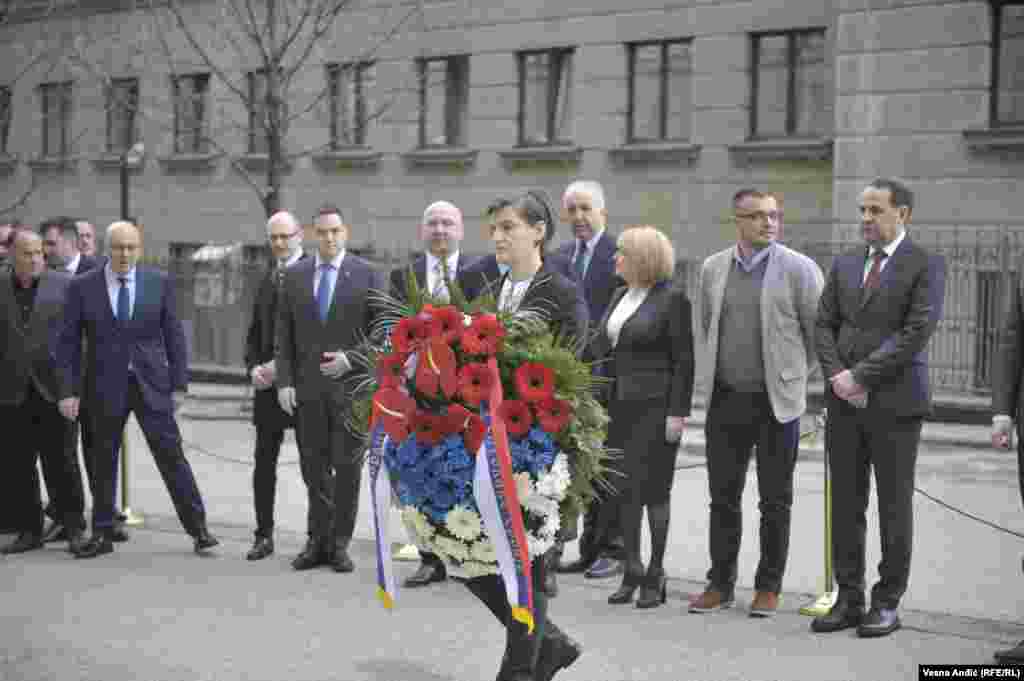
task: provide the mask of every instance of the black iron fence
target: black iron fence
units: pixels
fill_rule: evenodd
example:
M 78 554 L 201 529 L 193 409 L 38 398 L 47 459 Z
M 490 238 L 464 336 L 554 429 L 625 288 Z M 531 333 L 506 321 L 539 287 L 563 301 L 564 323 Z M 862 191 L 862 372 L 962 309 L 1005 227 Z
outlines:
M 946 259 L 947 271 L 944 315 L 930 345 L 931 379 L 936 390 L 981 394 L 990 388 L 1005 292 L 1018 281 L 1018 265 L 1024 258 L 1024 229 L 1003 227 L 967 227 L 961 228 L 914 230 L 912 238 Z M 162 264 L 176 281 L 178 312 L 185 324 L 192 362 L 238 366 L 243 363 L 245 337 L 259 281 L 265 270 L 265 253 L 259 249 L 241 249 L 238 253 L 218 259 L 194 260 L 194 253 L 178 253 Z M 827 274 L 836 255 L 861 244 L 859 229 L 837 230 L 834 240 L 794 242 L 787 244 L 813 258 Z M 697 287 L 700 259 L 681 259 L 675 277 L 693 295 Z M 409 250 L 399 253 L 361 252 L 385 271 L 408 262 Z

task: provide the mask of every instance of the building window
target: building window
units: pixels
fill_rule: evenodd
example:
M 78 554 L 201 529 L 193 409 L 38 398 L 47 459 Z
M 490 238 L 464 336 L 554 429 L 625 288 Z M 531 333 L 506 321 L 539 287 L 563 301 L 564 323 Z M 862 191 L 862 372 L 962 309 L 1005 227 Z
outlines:
M 138 79 L 132 78 L 125 79 L 113 79 L 107 89 L 107 137 L 106 147 L 108 152 L 121 153 L 131 148 L 137 140 L 136 114 L 138 109 L 139 89 Z
M 568 143 L 570 136 L 571 108 L 572 66 L 573 48 L 561 48 L 542 51 L 518 52 L 519 92 L 519 109 L 518 142 L 520 146 L 536 146 Z
M 687 40 L 634 43 L 627 44 L 629 82 L 628 80 L 627 143 L 689 139 L 691 127 L 691 42 Z
M 208 143 L 206 131 L 210 76 L 204 73 L 180 76 L 173 78 L 174 122 L 174 152 L 179 154 L 198 153 L 207 153 Z
M 42 153 L 44 157 L 53 157 L 68 156 L 71 143 L 71 130 L 72 82 L 61 82 L 59 83 L 45 83 L 40 86 L 42 105 Z
M 8 154 L 8 142 L 12 116 L 12 89 L 8 86 L 0 86 L 0 154 Z
M 825 29 L 805 29 L 752 35 L 751 100 L 751 138 L 806 137 L 826 137 L 832 129 L 832 105 L 826 91 L 827 80 Z
M 356 62 L 355 63 L 331 64 L 327 65 L 327 79 L 330 114 L 330 149 L 336 150 L 354 146 L 365 146 L 366 142 L 369 117 L 369 105 L 368 92 L 374 78 L 374 62 Z
M 469 56 L 464 55 L 432 59 L 418 59 L 420 89 L 419 132 L 419 148 L 456 147 L 465 145 L 465 132 L 468 109 L 469 77 Z
M 1024 126 L 1024 69 L 1019 68 L 1024 61 L 1024 3 L 1020 0 L 995 0 L 992 5 L 993 17 L 991 106 L 990 118 L 992 126 Z

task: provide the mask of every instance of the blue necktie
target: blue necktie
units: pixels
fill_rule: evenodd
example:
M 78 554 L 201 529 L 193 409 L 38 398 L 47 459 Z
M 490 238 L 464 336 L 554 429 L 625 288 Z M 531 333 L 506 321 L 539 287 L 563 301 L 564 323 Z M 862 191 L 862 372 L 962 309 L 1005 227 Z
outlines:
M 585 257 L 587 249 L 587 242 L 581 239 L 578 243 L 577 255 L 574 264 L 574 268 L 576 279 L 581 282 L 584 280 L 585 272 Z
M 318 286 L 316 299 L 320 321 L 324 324 L 327 320 L 332 298 L 332 294 L 330 273 L 333 268 L 331 264 L 322 264 L 320 267 L 321 273 Z
M 127 286 L 128 278 L 124 276 L 119 276 L 118 280 L 120 284 L 117 297 L 117 317 L 118 321 L 122 326 L 126 325 L 130 317 L 130 304 L 129 291 Z

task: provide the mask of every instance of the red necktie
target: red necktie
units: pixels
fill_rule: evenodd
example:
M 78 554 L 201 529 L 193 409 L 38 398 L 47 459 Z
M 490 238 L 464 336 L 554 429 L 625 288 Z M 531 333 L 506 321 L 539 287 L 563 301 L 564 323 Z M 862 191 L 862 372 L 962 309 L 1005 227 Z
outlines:
M 883 250 L 876 250 L 873 256 L 873 264 L 863 284 L 863 292 L 865 296 L 876 288 L 877 288 L 880 282 L 881 264 L 883 260 L 887 257 L 887 253 Z

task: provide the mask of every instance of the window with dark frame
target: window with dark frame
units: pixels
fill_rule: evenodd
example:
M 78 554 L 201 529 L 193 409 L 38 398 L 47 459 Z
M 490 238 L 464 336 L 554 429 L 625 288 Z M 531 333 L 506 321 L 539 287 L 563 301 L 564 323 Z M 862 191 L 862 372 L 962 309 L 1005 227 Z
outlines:
M 828 78 L 826 59 L 826 29 L 800 29 L 791 31 L 751 34 L 751 86 L 750 135 L 752 139 L 792 137 L 811 138 L 827 137 L 832 129 L 832 104 L 827 92 Z
M 1024 61 L 1024 0 L 992 0 L 992 79 L 990 91 L 990 119 L 992 127 L 1007 126 L 1024 126 L 1024 69 L 1018 68 Z
M 371 61 L 335 63 L 327 64 L 327 78 L 330 114 L 330 149 L 335 150 L 356 146 L 365 146 L 370 113 L 369 98 L 368 94 L 374 78 L 375 63 Z
M 138 133 L 136 125 L 139 94 L 139 82 L 137 78 L 123 78 L 121 79 L 112 79 L 107 88 L 107 109 L 106 148 L 108 152 L 117 153 L 122 153 L 130 149 L 137 142 Z
M 678 39 L 666 41 L 627 43 L 628 73 L 627 143 L 634 143 L 673 140 L 689 140 L 691 131 L 692 83 L 691 40 Z
M 0 154 L 7 154 L 13 107 L 12 87 L 8 86 L 0 86 Z
M 206 131 L 210 77 L 208 73 L 177 76 L 172 80 L 174 112 L 174 150 L 175 154 L 206 153 L 209 147 Z
M 270 132 L 267 120 L 267 108 L 266 104 L 267 90 L 267 73 L 265 69 L 247 72 L 248 90 L 248 111 L 249 115 L 248 134 L 248 154 L 268 154 L 270 146 L 269 142 Z
M 517 53 L 518 64 L 519 92 L 518 145 L 524 147 L 569 144 L 572 111 L 571 106 L 572 73 L 574 48 L 557 48 L 540 51 L 526 51 Z
M 59 157 L 66 156 L 70 153 L 71 137 L 72 82 L 67 82 L 41 83 L 40 88 L 42 107 L 42 156 L 47 157 Z
M 458 147 L 466 144 L 466 123 L 468 112 L 469 74 L 469 55 L 461 55 L 417 60 L 420 88 L 419 127 L 419 148 Z

